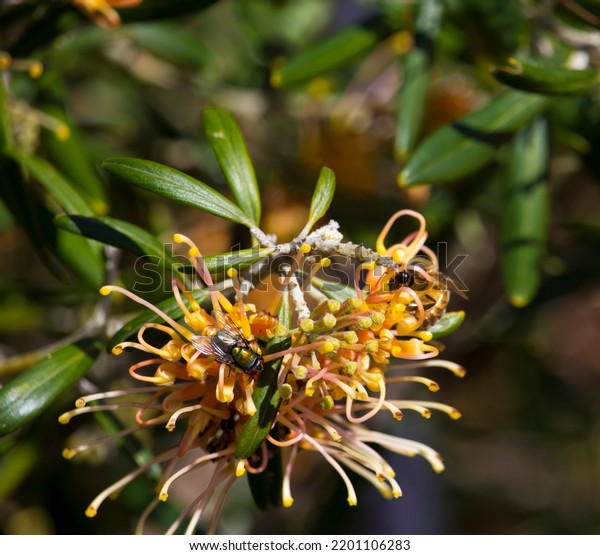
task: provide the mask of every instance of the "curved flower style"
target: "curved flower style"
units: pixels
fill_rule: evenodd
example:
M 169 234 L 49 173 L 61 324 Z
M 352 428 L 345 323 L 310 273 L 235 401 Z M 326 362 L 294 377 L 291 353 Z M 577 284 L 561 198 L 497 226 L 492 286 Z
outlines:
M 365 424 L 382 410 L 401 420 L 403 410 L 415 410 L 427 419 L 433 409 L 445 412 L 453 419 L 461 416 L 457 410 L 442 403 L 389 398 L 388 385 L 399 382 L 416 382 L 435 392 L 440 387 L 430 379 L 412 372 L 433 366 L 446 368 L 461 378 L 465 371 L 456 363 L 434 359 L 438 354 L 429 329 L 445 309 L 449 294 L 438 276 L 436 255 L 423 245 L 427 236 L 423 217 L 406 209 L 395 214 L 382 231 L 372 260 L 360 263 L 359 269 L 367 270 L 363 288 L 356 279 L 354 291 L 343 300 L 322 299 L 315 304 L 306 286 L 307 278 L 300 288 L 295 274 L 299 264 L 315 250 L 305 239 L 267 310 L 259 311 L 244 298 L 236 270 L 228 271 L 236 298 L 233 303 L 215 286 L 196 246 L 186 236 L 176 235 L 175 240 L 188 246 L 188 256 L 211 293 L 212 312 L 205 310 L 177 279 L 173 283 L 173 293 L 184 317 L 181 324 L 146 301 L 117 286 L 105 286 L 102 294 L 118 291 L 155 311 L 166 323 L 147 323 L 139 329 L 137 340 L 120 343 L 113 351 L 119 355 L 126 347 L 148 352 L 149 358 L 130 367 L 130 376 L 147 383 L 148 387 L 90 395 L 77 400 L 77 408 L 60 416 L 63 423 L 84 412 L 135 408 L 137 425 L 118 434 L 123 435 L 154 426 L 184 430 L 176 446 L 162 453 L 109 487 L 94 499 L 85 513 L 94 517 L 102 501 L 157 463 L 165 464 L 157 498 L 139 520 L 138 531 L 142 531 L 148 515 L 160 501 L 166 501 L 171 484 L 184 475 L 210 463 L 214 471 L 196 497 L 166 532 L 174 533 L 187 521 L 185 531 L 192 534 L 211 497 L 218 496 L 208 531 L 213 531 L 229 487 L 246 472 L 258 474 L 266 470 L 269 450 L 281 448 L 284 462 L 281 501 L 286 508 L 292 505 L 291 474 L 300 451 L 318 452 L 337 472 L 346 484 L 349 505 L 357 505 L 357 496 L 345 466 L 371 482 L 386 497 L 400 497 L 401 491 L 391 467 L 371 445 L 378 445 L 407 456 L 422 455 L 438 473 L 444 469 L 440 456 L 427 445 L 368 429 Z M 249 454 L 240 455 L 238 447 L 257 408 L 256 392 L 260 366 L 278 368 L 274 377 L 281 400 L 266 436 Z M 417 218 L 420 228 L 401 242 L 386 248 L 384 242 L 392 225 L 401 215 Z M 291 322 L 280 321 L 274 314 L 291 297 L 298 316 Z M 169 339 L 158 348 L 145 339 L 147 329 L 161 330 Z M 266 353 L 262 350 L 274 339 L 286 347 Z M 68 458 L 91 446 L 86 445 L 64 451 Z M 420 255 L 428 258 L 427 266 L 412 264 Z M 144 402 L 129 402 L 132 395 L 145 394 Z M 330 262 L 322 258 L 310 275 Z M 180 463 L 183 455 L 194 456 L 187 464 Z

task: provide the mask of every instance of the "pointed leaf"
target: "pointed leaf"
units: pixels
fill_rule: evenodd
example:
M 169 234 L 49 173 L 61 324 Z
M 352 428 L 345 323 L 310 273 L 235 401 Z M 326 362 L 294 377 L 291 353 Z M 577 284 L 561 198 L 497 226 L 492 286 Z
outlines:
M 78 190 L 60 173 L 49 163 L 44 159 L 34 156 L 28 155 L 11 149 L 9 154 L 16 160 L 23 165 L 26 169 L 46 190 L 66 212 L 76 213 L 90 216 L 94 214 L 93 204 L 83 193 Z
M 0 435 L 4 435 L 16 430 L 40 414 L 61 394 L 74 384 L 91 366 L 100 351 L 97 341 L 91 337 L 76 341 L 73 345 L 68 345 L 51 354 L 6 384 L 0 391 Z
M 41 137 L 43 145 L 47 152 L 50 160 L 56 167 L 70 182 L 78 185 L 87 195 L 93 205 L 94 214 L 105 214 L 108 210 L 108 202 L 104 188 L 95 170 L 90 163 L 89 158 L 80 141 L 76 127 L 68 119 L 64 111 L 56 106 L 48 104 L 43 107 L 44 111 L 58 120 L 62 121 L 69 130 L 68 137 L 57 137 L 55 133 L 47 131 L 43 132 Z
M 398 184 L 403 187 L 421 184 L 445 182 L 462 178 L 478 170 L 492 159 L 498 147 L 509 139 L 518 129 L 532 120 L 550 105 L 551 100 L 546 97 L 513 91 L 507 91 L 482 108 L 432 133 L 420 144 L 398 177 Z
M 238 459 L 248 458 L 256 452 L 271 430 L 281 399 L 277 384 L 277 376 L 283 358 L 278 358 L 265 365 L 257 380 L 252 397 L 257 409 L 256 413 L 249 417 L 242 430 L 236 446 L 235 455 Z M 289 329 L 291 325 L 291 314 L 288 295 L 284 293 L 278 316 L 280 323 Z M 276 337 L 269 342 L 266 349 L 266 355 L 284 350 L 289 347 L 291 341 L 289 337 L 281 338 Z
M 587 93 L 600 83 L 600 75 L 597 69 L 572 69 L 559 66 L 538 65 L 513 58 L 509 58 L 504 66 L 495 67 L 492 72 L 497 80 L 514 88 L 541 94 L 566 95 Z
M 335 192 L 335 173 L 330 169 L 324 166 L 321 170 L 317 184 L 312 198 L 308 220 L 306 225 L 300 236 L 306 236 L 319 219 L 322 218 L 329 208 Z
M 421 128 L 433 55 L 434 43 L 438 35 L 443 7 L 443 0 L 424 0 L 420 3 L 414 32 L 415 36 L 413 49 L 401 60 L 402 73 L 402 85 L 399 92 L 397 101 L 398 111 L 395 144 L 395 153 L 398 159 L 402 161 L 406 160 L 413 149 Z
M 95 218 L 75 215 L 59 215 L 54 219 L 57 226 L 73 233 L 111 245 L 140 256 L 146 255 L 155 258 L 159 266 L 170 272 L 175 271 L 179 273 L 179 269 L 182 265 L 172 253 L 172 249 L 170 249 L 149 232 L 133 224 L 110 217 L 99 217 Z
M 271 84 L 276 87 L 285 87 L 304 82 L 349 64 L 359 56 L 372 48 L 384 38 L 390 35 L 393 31 L 381 18 L 377 17 L 365 22 L 345 28 L 315 46 L 304 50 L 298 55 L 274 70 L 271 77 Z
M 159 163 L 135 158 L 109 158 L 103 162 L 102 166 L 110 173 L 137 186 L 169 199 L 194 207 L 236 223 L 242 224 L 250 228 L 254 227 L 252 221 L 234 204 L 225 197 L 204 183 L 184 173 Z
M 506 168 L 506 198 L 502 213 L 501 232 L 501 249 L 502 271 L 505 287 L 511 303 L 517 307 L 523 307 L 531 301 L 538 289 L 541 276 L 541 259 L 544 253 L 548 231 L 550 194 L 546 177 L 549 160 L 547 126 L 544 119 L 539 118 L 532 124 L 519 132 L 510 146 Z
M 215 108 L 208 108 L 203 111 L 202 118 L 204 129 L 216 158 L 236 199 L 238 205 L 251 220 L 258 226 L 261 213 L 261 206 L 260 195 L 253 166 L 241 133 L 237 124 L 230 114 L 223 110 Z
M 428 330 L 433 335 L 432 340 L 438 340 L 450 334 L 460 327 L 464 321 L 465 315 L 465 311 L 458 311 L 456 312 L 446 312 L 435 325 Z

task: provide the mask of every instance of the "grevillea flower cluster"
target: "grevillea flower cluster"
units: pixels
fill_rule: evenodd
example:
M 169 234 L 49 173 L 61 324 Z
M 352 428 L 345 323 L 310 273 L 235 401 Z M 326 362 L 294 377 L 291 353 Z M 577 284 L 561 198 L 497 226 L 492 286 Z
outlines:
M 272 449 L 280 449 L 283 468 L 279 498 L 284 508 L 293 505 L 292 469 L 307 451 L 319 454 L 339 475 L 347 487 L 347 503 L 357 505 L 357 494 L 346 468 L 367 479 L 386 499 L 403 495 L 393 469 L 375 447 L 408 456 L 423 455 L 437 473 L 445 468 L 438 453 L 422 443 L 370 429 L 367 425 L 374 416 L 385 411 L 399 422 L 406 410 L 416 411 L 427 419 L 435 409 L 458 419 L 459 411 L 443 403 L 391 398 L 388 386 L 401 381 L 422 384 L 432 392 L 440 389 L 435 382 L 419 373 L 431 366 L 446 368 L 461 378 L 465 371 L 457 364 L 436 358 L 439 353 L 430 330 L 446 309 L 449 293 L 438 272 L 436 255 L 424 245 L 427 236 L 423 217 L 406 209 L 395 214 L 383 229 L 368 261 L 363 248 L 343 241 L 334 222 L 305 237 L 300 244 L 279 248 L 293 253 L 270 297 L 268 306 L 258 307 L 250 301 L 245 283 L 233 268 L 228 273 L 229 290 L 216 286 L 196 245 L 184 235 L 175 235 L 174 240 L 187 246 L 187 256 L 210 293 L 210 307 L 202 306 L 180 280 L 173 280 L 172 291 L 183 316 L 177 321 L 135 294 L 113 285 L 102 287 L 101 294 L 121 293 L 152 309 L 163 321 L 146 323 L 139 329 L 136 340 L 119 343 L 112 351 L 117 355 L 130 348 L 148 353 L 148 358 L 131 366 L 128 373 L 145 386 L 80 397 L 75 409 L 59 417 L 64 424 L 80 413 L 126 409 L 135 411 L 135 426 L 119 432 L 120 436 L 159 426 L 179 433 L 172 447 L 103 490 L 90 504 L 85 514 L 94 517 L 103 502 L 157 463 L 163 468 L 156 498 L 140 518 L 137 531 L 142 533 L 148 516 L 159 503 L 167 500 L 172 483 L 201 468 L 211 468 L 210 476 L 196 486 L 198 494 L 166 531 L 193 533 L 211 500 L 215 503 L 207 530 L 213 531 L 229 488 L 245 473 L 259 474 L 266 469 Z M 265 437 L 249 452 L 240 451 L 240 443 L 247 441 L 248 427 L 264 399 L 256 395 L 261 374 L 275 368 L 272 385 L 278 401 Z M 324 253 L 345 254 L 354 259 L 356 274 L 354 286 L 342 288 L 346 295 L 328 299 L 313 283 L 323 285 L 317 274 L 332 262 Z M 401 215 L 415 218 L 420 228 L 395 245 L 384 245 L 390 228 Z M 150 329 L 164 333 L 165 343 L 156 346 L 146 339 Z M 65 449 L 68 458 L 95 445 L 89 444 Z M 292 318 L 283 319 L 281 306 L 292 306 Z M 412 264 L 419 257 L 428 259 L 427 265 Z M 311 270 L 299 272 L 307 260 Z

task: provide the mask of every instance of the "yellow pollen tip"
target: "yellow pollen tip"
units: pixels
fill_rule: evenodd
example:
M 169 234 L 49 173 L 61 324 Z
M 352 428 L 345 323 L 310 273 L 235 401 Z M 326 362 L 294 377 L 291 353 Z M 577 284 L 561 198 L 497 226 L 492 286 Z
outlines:
M 321 267 L 326 268 L 330 266 L 331 264 L 331 259 L 327 258 L 322 258 L 320 261 L 320 263 Z
M 245 459 L 243 459 L 237 462 L 235 473 L 236 477 L 241 477 L 246 473 L 245 464 Z
M 318 347 L 317 351 L 321 354 L 325 354 L 333 352 L 336 350 L 336 344 L 332 341 L 325 341 L 322 345 Z
M 427 409 L 422 412 L 422 414 L 423 418 L 428 419 L 430 419 L 432 413 L 431 412 L 429 409 Z
M 341 307 L 341 303 L 339 301 L 335 300 L 328 300 L 327 305 L 329 312 L 335 313 L 339 311 Z
M 393 497 L 397 499 L 398 498 L 402 497 L 402 491 L 398 490 L 393 490 L 392 493 Z
M 164 492 L 161 492 L 158 498 L 159 498 L 160 501 L 165 502 L 167 501 L 169 496 L 168 493 Z
M 361 329 L 369 329 L 371 328 L 373 324 L 373 320 L 369 317 L 362 317 L 357 321 L 357 326 Z
M 379 344 L 378 340 L 374 339 L 370 339 L 372 340 L 368 340 L 365 344 L 365 351 L 369 353 L 376 353 L 379 349 Z
M 350 497 L 347 499 L 349 507 L 350 506 L 356 506 L 357 504 L 357 499 L 352 497 Z
M 75 405 L 77 408 L 81 408 L 85 407 L 86 403 L 85 399 L 83 398 L 78 398 L 75 403 Z
M 99 293 L 104 296 L 108 296 L 111 293 L 112 289 L 108 286 L 104 286 L 100 288 Z
M 63 414 L 58 417 L 58 419 L 59 423 L 64 424 L 68 424 L 70 421 L 71 417 L 66 413 Z
M 11 55 L 6 52 L 0 52 L 0 69 L 5 69 L 9 67 L 12 61 Z
M 449 414 L 450 418 L 454 420 L 461 418 L 462 414 L 458 410 L 454 409 Z
M 428 386 L 429 391 L 436 392 L 440 390 L 440 385 L 435 382 L 431 382 Z
M 120 345 L 115 345 L 117 346 L 113 347 L 112 352 L 114 355 L 119 356 L 123 351 L 123 347 Z
M 65 448 L 64 450 L 63 448 L 62 454 L 63 458 L 67 459 L 68 460 L 72 459 L 75 455 L 76 454 L 74 450 L 69 448 Z
M 294 502 L 293 498 L 289 497 L 287 497 L 283 499 L 283 506 L 284 508 L 288 508 L 292 506 Z
M 336 325 L 337 321 L 336 317 L 332 314 L 328 313 L 323 316 L 323 323 L 326 327 L 331 329 L 332 328 Z
M 291 385 L 286 383 L 287 384 L 283 384 L 279 390 L 280 396 L 281 394 L 282 399 L 287 400 L 291 398 L 293 393 L 293 389 Z
M 320 405 L 323 410 L 331 410 L 334 406 L 334 402 L 333 398 L 329 395 L 327 395 L 320 401 Z
M 373 312 L 371 315 L 371 319 L 372 319 L 374 324 L 379 325 L 383 324 L 385 320 L 385 315 L 379 312 Z
M 200 254 L 200 252 L 198 248 L 194 246 L 188 250 L 188 254 L 189 258 L 194 258 L 199 256 Z
M 187 238 L 187 237 L 181 234 L 177 233 L 173 235 L 173 240 L 177 243 L 181 243 L 188 239 Z
M 92 518 L 96 516 L 97 515 L 97 511 L 94 507 L 90 506 L 86 509 L 85 514 L 88 518 Z
M 238 273 L 238 271 L 234 268 L 229 268 L 227 271 L 227 276 L 231 278 L 236 277 L 237 277 Z
M 44 68 L 42 63 L 38 61 L 34 61 L 31 65 L 28 72 L 30 77 L 33 79 L 38 79 L 43 74 Z
M 358 342 L 358 335 L 353 331 L 349 331 L 344 333 L 344 341 L 350 344 L 354 344 Z
M 397 420 L 397 421 L 401 421 L 403 418 L 403 413 L 399 410 L 393 412 L 393 418 Z
M 306 243 L 303 243 L 300 247 L 300 252 L 302 252 L 304 254 L 308 254 L 311 250 L 312 249 L 310 245 Z
M 68 140 L 71 134 L 69 127 L 66 125 L 60 125 L 55 129 L 54 134 L 56 138 L 56 139 L 62 142 Z
M 315 324 L 313 320 L 308 318 L 303 320 L 300 323 L 300 329 L 306 333 L 313 331 Z

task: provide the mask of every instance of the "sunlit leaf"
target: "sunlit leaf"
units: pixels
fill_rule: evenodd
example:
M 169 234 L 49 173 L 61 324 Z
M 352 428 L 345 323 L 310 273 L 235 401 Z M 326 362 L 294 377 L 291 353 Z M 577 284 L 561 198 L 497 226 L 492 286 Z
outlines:
M 236 223 L 242 224 L 250 228 L 254 227 L 253 222 L 234 204 L 225 197 L 204 183 L 184 173 L 159 163 L 133 158 L 109 158 L 103 162 L 102 167 L 115 176 L 156 194 L 183 204 L 194 207 Z
M 261 200 L 254 169 L 241 133 L 237 124 L 230 114 L 223 110 L 216 108 L 207 108 L 202 113 L 202 122 L 211 147 L 233 193 L 238 205 L 251 220 L 258 226 L 261 213 Z
M 100 351 L 100 347 L 97 341 L 91 337 L 77 341 L 60 349 L 34 365 L 6 384 L 0 391 L 0 435 L 4 435 L 18 429 L 47 409 L 56 398 L 74 384 L 91 366 Z
M 452 333 L 461 326 L 465 317 L 465 311 L 457 311 L 455 312 L 446 312 L 435 325 L 431 327 L 428 331 L 431 332 L 434 340 L 440 339 Z
M 95 218 L 75 215 L 60 215 L 55 218 L 55 222 L 58 227 L 79 235 L 117 247 L 137 255 L 153 257 L 161 267 L 166 268 L 169 272 L 178 270 L 181 265 L 173 254 L 169 245 L 165 245 L 149 232 L 131 223 L 111 217 L 99 217 Z
M 547 97 L 513 91 L 507 91 L 482 108 L 432 133 L 419 145 L 398 177 L 398 184 L 403 187 L 426 183 L 431 184 L 450 181 L 462 178 L 476 171 L 491 160 L 500 145 L 509 140 L 517 130 L 528 123 L 549 106 L 552 100 Z
M 335 173 L 330 169 L 324 166 L 321 170 L 312 198 L 308 220 L 306 225 L 301 235 L 309 232 L 319 219 L 323 217 L 329 208 L 335 192 Z

